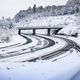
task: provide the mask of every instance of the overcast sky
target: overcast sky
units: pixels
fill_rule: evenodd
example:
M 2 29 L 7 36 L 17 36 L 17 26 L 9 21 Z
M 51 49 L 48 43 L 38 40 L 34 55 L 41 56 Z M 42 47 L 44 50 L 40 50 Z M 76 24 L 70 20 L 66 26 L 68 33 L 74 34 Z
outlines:
M 30 5 L 32 7 L 35 3 L 37 6 L 41 5 L 45 7 L 45 6 L 50 5 L 63 5 L 68 1 L 66 0 L 0 0 L 0 18 L 3 16 L 7 18 L 8 17 L 9 17 L 13 18 L 16 13 L 20 11 L 18 10 L 26 10 Z

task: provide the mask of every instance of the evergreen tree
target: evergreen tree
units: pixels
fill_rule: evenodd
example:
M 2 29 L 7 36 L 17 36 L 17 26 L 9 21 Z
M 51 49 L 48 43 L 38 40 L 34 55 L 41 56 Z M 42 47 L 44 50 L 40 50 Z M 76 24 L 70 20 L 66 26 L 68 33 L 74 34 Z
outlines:
M 33 9 L 33 13 L 36 13 L 36 4 L 34 4 Z

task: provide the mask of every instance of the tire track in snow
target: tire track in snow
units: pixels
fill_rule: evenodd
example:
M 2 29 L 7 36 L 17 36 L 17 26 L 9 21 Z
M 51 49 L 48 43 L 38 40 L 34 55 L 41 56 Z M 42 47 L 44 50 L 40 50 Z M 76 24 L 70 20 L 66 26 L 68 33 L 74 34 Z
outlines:
M 6 55 L 6 56 L 0 56 L 2 60 L 4 58 L 14 57 L 15 56 L 26 54 L 32 51 L 26 52 L 24 53 L 24 50 L 23 53 L 18 53 L 18 54 L 16 54 L 16 51 L 11 52 L 7 54 L 10 54 L 11 53 L 14 54 L 15 53 L 15 55 L 13 55 L 11 56 L 11 55 L 8 56 Z M 35 48 L 35 51 L 42 49 L 42 47 L 39 48 L 37 49 L 37 48 Z M 47 45 L 43 46 L 43 48 L 46 48 L 48 44 Z M 40 41 L 38 38 L 36 38 L 39 41 Z M 24 36 L 26 38 L 26 36 Z M 46 39 L 44 39 L 45 41 Z M 38 43 L 39 44 L 39 43 Z M 37 45 L 36 45 L 37 46 Z M 35 46 L 34 46 L 35 47 Z M 25 50 L 25 49 L 24 49 Z

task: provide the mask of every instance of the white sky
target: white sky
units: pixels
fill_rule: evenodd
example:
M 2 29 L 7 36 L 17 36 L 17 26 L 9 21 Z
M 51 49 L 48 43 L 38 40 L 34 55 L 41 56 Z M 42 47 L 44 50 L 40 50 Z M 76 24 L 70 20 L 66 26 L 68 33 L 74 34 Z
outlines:
M 68 1 L 66 0 L 0 0 L 0 18 L 3 16 L 7 18 L 8 17 L 9 17 L 13 18 L 16 13 L 20 11 L 18 10 L 26 10 L 30 5 L 32 7 L 35 3 L 37 6 L 41 5 L 45 7 L 47 5 L 63 5 Z

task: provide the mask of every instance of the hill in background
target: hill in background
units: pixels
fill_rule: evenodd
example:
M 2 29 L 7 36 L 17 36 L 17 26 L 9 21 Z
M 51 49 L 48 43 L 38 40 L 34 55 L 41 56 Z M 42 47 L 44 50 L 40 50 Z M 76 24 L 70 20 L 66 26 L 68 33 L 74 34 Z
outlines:
M 69 1 L 65 4 L 67 5 L 55 6 L 56 5 L 50 6 L 46 6 L 44 9 L 42 6 L 36 7 L 36 5 L 34 5 L 32 9 L 30 6 L 27 10 L 22 10 L 18 13 L 16 14 L 14 18 L 16 22 L 19 22 L 22 18 L 34 16 L 35 14 L 35 17 L 41 17 L 52 16 L 56 16 L 63 15 L 72 14 L 80 12 L 80 0 L 67 0 Z

